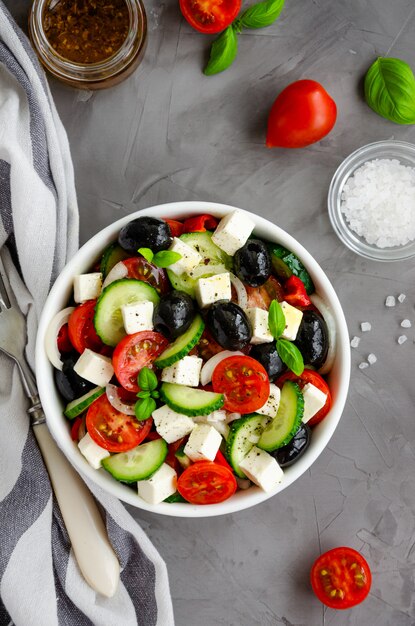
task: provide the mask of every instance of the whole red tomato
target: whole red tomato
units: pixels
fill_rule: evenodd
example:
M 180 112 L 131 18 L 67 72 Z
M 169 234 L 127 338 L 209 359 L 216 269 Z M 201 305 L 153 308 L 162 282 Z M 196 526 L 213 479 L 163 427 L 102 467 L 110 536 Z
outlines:
M 335 102 L 318 82 L 310 80 L 299 80 L 289 85 L 279 94 L 274 103 L 269 114 L 266 141 L 267 147 L 301 148 L 307 146 L 320 140 L 330 132 L 336 122 L 337 110 Z

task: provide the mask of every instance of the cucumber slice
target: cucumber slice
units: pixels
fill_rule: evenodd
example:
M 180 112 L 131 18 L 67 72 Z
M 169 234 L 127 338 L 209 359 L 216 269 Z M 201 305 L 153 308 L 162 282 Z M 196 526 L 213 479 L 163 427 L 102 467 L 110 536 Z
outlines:
M 157 471 L 164 461 L 168 452 L 168 447 L 164 439 L 160 438 L 137 446 L 130 451 L 114 454 L 102 460 L 102 465 L 115 479 L 125 482 L 130 483 L 146 479 L 150 477 Z
M 160 397 L 172 410 L 190 417 L 201 415 L 207 415 L 223 406 L 224 402 L 224 398 L 223 394 L 193 388 L 173 383 L 168 383 L 164 382 L 161 386 L 160 391 Z
M 280 403 L 276 416 L 268 425 L 263 432 L 258 443 L 258 447 L 267 451 L 273 451 L 289 443 L 300 426 L 304 411 L 304 399 L 303 394 L 298 384 L 291 381 L 286 381 L 282 387 Z
M 232 257 L 228 255 L 211 241 L 212 232 L 207 231 L 205 232 L 185 233 L 179 238 L 185 243 L 195 249 L 202 257 L 202 261 L 189 273 L 185 273 L 179 276 L 167 268 L 168 277 L 174 288 L 185 292 L 192 297 L 195 297 L 195 287 L 196 283 L 199 278 L 211 276 L 215 274 L 226 272 L 232 268 Z
M 108 245 L 104 250 L 101 260 L 100 267 L 100 271 L 103 275 L 104 279 L 108 275 L 111 270 L 118 262 L 127 258 L 130 256 L 118 243 L 115 242 Z
M 130 304 L 141 301 L 151 301 L 156 305 L 159 301 L 159 296 L 156 290 L 152 286 L 145 282 L 134 279 L 120 279 L 109 284 L 103 291 L 98 299 L 95 310 L 94 323 L 96 331 L 99 336 L 104 343 L 111 346 L 116 346 L 122 338 L 126 335 L 123 323 L 121 311 L 121 306 L 125 304 Z
M 188 354 L 191 350 L 198 342 L 203 332 L 205 325 L 200 315 L 197 314 L 187 331 L 181 335 L 171 344 L 161 354 L 154 362 L 157 367 L 164 368 L 169 366 L 178 361 Z
M 284 280 L 288 279 L 293 274 L 303 281 L 308 295 L 315 291 L 314 285 L 310 275 L 302 263 L 296 255 L 282 246 L 274 245 L 271 248 L 271 256 L 273 268 L 278 277 Z
M 67 418 L 72 419 L 76 417 L 82 413 L 98 398 L 106 392 L 105 388 L 101 387 L 96 387 L 82 396 L 70 402 L 66 407 L 64 411 L 64 414 Z
M 264 424 L 268 421 L 264 415 L 254 414 L 247 415 L 234 421 L 230 425 L 230 430 L 226 445 L 226 455 L 236 475 L 241 478 L 246 478 L 246 476 L 239 467 L 240 463 L 244 458 L 256 444 L 255 439 L 259 438 L 264 429 Z
M 175 452 L 175 456 L 178 461 L 182 467 L 183 469 L 187 469 L 191 464 L 191 460 L 190 459 L 184 452 L 184 445 L 183 445 L 179 447 L 179 449 Z

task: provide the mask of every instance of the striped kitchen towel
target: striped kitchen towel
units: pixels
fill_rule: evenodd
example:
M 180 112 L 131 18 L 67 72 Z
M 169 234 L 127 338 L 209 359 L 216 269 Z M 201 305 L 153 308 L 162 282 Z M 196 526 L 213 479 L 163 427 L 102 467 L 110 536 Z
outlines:
M 108 626 L 169 626 L 174 624 L 168 578 L 165 564 L 148 538 L 119 501 L 92 485 L 93 493 L 105 510 L 108 533 L 121 565 L 121 582 L 115 596 L 110 599 L 97 595 L 84 581 L 78 570 L 59 511 L 53 497 L 47 473 L 28 422 L 26 401 L 16 367 L 4 355 L 0 355 L 0 626 L 15 624 L 19 626 L 97 625 Z M 37 322 L 45 299 L 54 280 L 68 259 L 75 253 L 78 243 L 78 214 L 72 165 L 66 135 L 57 114 L 43 73 L 27 39 L 18 28 L 0 0 L 0 248 L 4 249 L 7 270 L 22 311 L 27 315 L 28 329 L 27 361 L 33 366 Z

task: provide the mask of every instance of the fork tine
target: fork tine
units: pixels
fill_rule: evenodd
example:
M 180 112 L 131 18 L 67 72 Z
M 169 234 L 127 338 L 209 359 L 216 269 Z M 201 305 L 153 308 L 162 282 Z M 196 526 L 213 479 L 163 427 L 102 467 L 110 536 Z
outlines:
M 0 255 L 0 310 L 9 309 L 12 305 L 11 299 L 9 295 L 13 293 L 6 273 L 1 254 Z

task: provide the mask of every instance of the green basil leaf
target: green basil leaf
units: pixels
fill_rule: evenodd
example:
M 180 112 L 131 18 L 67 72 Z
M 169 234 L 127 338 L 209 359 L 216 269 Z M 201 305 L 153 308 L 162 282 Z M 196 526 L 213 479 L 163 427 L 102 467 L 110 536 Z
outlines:
M 154 255 L 154 253 L 148 248 L 139 248 L 138 251 L 139 254 L 144 257 L 147 261 L 152 262 Z
M 285 316 L 282 308 L 280 304 L 277 300 L 272 300 L 269 310 L 268 324 L 271 333 L 275 339 L 278 339 L 284 331 L 286 323 Z
M 161 396 L 160 395 L 159 391 L 156 390 L 151 392 L 151 397 L 155 399 L 157 399 Z
M 299 376 L 303 373 L 304 369 L 304 365 L 303 358 L 300 351 L 298 349 L 293 343 L 287 340 L 283 339 L 278 339 L 276 343 L 277 352 L 281 359 L 287 366 L 295 375 Z
M 366 102 L 379 115 L 396 123 L 404 125 L 415 124 L 415 78 L 411 68 L 407 63 L 399 59 L 379 57 L 372 65 L 365 76 L 364 87 Z
M 143 421 L 149 418 L 157 406 L 155 400 L 150 397 L 144 399 L 138 400 L 135 405 L 135 416 L 138 421 Z
M 175 263 L 181 259 L 182 255 L 174 251 L 163 250 L 156 253 L 153 258 L 153 262 L 156 266 L 161 268 L 165 268 Z
M 233 62 L 236 57 L 238 48 L 237 40 L 237 36 L 234 28 L 230 24 L 212 44 L 208 63 L 204 70 L 204 75 L 214 75 L 227 69 Z
M 284 0 L 265 0 L 265 1 L 254 4 L 245 11 L 240 18 L 241 25 L 245 28 L 254 29 L 265 27 L 271 25 L 279 16 L 284 6 Z
M 142 391 L 152 391 L 156 389 L 158 384 L 158 379 L 154 372 L 147 367 L 143 367 L 140 371 L 138 375 L 138 385 Z
M 136 395 L 137 397 L 141 399 L 150 397 L 151 393 L 150 391 L 146 390 L 145 391 L 141 390 Z

